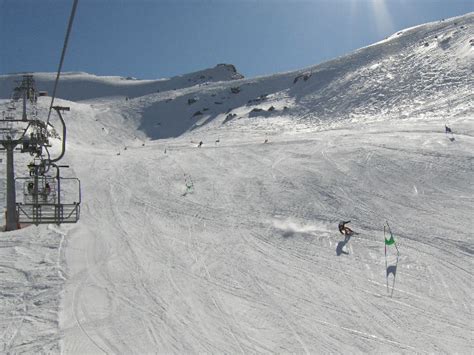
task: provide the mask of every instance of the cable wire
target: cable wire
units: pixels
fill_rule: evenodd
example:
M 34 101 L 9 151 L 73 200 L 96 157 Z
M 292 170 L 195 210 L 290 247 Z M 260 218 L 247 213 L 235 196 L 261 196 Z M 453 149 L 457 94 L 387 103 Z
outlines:
M 78 0 L 74 0 L 74 1 L 69 19 L 66 35 L 63 47 L 59 65 L 57 74 L 54 86 L 51 102 L 49 109 L 47 120 L 47 124 L 49 124 L 50 117 L 56 93 L 58 83 L 63 63 L 65 55 L 69 37 L 74 19 L 77 6 Z

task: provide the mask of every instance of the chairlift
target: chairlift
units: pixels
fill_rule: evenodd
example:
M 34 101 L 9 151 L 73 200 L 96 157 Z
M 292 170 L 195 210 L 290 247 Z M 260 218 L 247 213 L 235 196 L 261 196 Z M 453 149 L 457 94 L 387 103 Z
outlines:
M 79 178 L 65 178 L 59 176 L 59 167 L 55 166 L 57 171 L 56 176 L 44 175 L 31 175 L 27 177 L 19 177 L 15 179 L 22 187 L 21 192 L 23 197 L 18 199 L 24 202 L 16 202 L 16 210 L 19 224 L 51 224 L 75 223 L 80 219 L 81 189 Z
M 32 155 L 40 156 L 42 153 L 44 147 L 50 147 L 48 137 L 48 133 L 44 124 L 40 125 L 41 121 L 36 120 L 29 123 L 31 124 L 28 126 L 31 127 L 23 136 L 21 143 L 22 144 L 21 149 L 22 153 L 28 152 Z
M 80 216 L 81 190 L 80 180 L 76 178 L 65 178 L 60 176 L 60 168 L 65 166 L 60 166 L 56 163 L 63 158 L 66 150 L 66 125 L 60 111 L 69 111 L 69 107 L 52 106 L 52 101 L 46 122 L 38 119 L 38 111 L 35 104 L 39 95 L 35 87 L 32 75 L 23 75 L 23 81 L 13 92 L 11 101 L 2 113 L 0 129 L 0 144 L 7 153 L 7 170 L 6 218 L 5 231 L 20 229 L 20 224 L 51 224 L 74 223 L 78 222 Z M 48 150 L 51 145 L 48 139 L 53 135 L 47 127 L 52 126 L 49 121 L 52 108 L 56 111 L 62 126 L 61 147 L 60 154 L 53 158 Z M 34 158 L 33 162 L 28 165 L 29 176 L 15 178 L 14 165 L 14 154 L 17 150 L 23 153 L 30 153 Z M 21 98 L 23 102 L 23 114 L 21 119 L 16 118 L 16 106 Z M 54 92 L 56 89 L 58 75 L 55 85 Z M 53 101 L 56 93 L 53 93 Z

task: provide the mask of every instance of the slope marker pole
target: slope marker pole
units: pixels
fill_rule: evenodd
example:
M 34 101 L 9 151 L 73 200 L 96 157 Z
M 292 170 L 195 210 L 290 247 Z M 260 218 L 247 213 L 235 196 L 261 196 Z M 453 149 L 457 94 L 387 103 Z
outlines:
M 385 236 L 386 234 L 385 229 L 386 231 L 385 224 L 384 225 L 384 239 L 385 257 L 385 261 L 386 271 L 385 269 L 386 277 L 386 281 L 387 293 L 389 293 L 388 277 L 387 268 L 388 270 L 387 257 L 387 244 L 386 246 L 385 241 L 386 237 Z

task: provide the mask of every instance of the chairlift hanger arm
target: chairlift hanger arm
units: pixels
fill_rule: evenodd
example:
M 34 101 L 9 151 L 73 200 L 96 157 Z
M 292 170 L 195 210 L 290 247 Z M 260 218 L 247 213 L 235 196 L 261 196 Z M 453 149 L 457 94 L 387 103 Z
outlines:
M 48 157 L 48 162 L 51 163 L 56 162 L 63 158 L 63 157 L 65 153 L 66 145 L 65 147 L 66 141 L 66 127 L 65 122 L 61 114 L 61 111 L 68 111 L 71 109 L 68 107 L 54 106 L 53 109 L 57 112 L 63 127 L 62 149 L 61 153 L 58 157 L 54 159 L 50 159 L 50 157 Z M 49 156 L 49 151 L 48 154 Z
M 51 165 L 50 162 L 51 161 L 50 157 L 50 153 L 47 147 L 44 147 L 48 157 L 47 159 L 43 159 L 41 156 L 41 161 L 44 167 L 44 172 L 45 174 L 49 172 L 49 169 Z

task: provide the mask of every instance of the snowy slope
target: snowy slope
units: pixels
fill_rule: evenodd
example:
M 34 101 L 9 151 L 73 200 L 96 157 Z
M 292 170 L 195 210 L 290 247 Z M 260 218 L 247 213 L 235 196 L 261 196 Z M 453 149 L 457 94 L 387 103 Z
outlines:
M 75 101 L 95 99 L 106 97 L 136 97 L 156 92 L 181 89 L 186 87 L 199 85 L 211 82 L 241 79 L 243 76 L 237 72 L 234 66 L 229 64 L 218 64 L 216 67 L 199 71 L 192 73 L 167 79 L 155 80 L 141 80 L 131 77 L 124 78 L 116 76 L 100 77 L 86 73 L 65 73 L 61 74 L 60 88 L 57 95 L 62 98 Z M 0 75 L 0 97 L 5 98 L 9 98 L 13 88 L 18 85 L 15 82 L 21 74 Z M 52 95 L 56 73 L 35 73 L 35 80 L 40 90 L 47 91 Z
M 472 235 L 474 120 L 472 69 L 474 50 L 469 41 L 474 35 L 474 13 L 462 17 L 405 30 L 377 44 L 312 68 L 260 78 L 233 80 L 232 73 L 216 82 L 186 84 L 187 76 L 169 79 L 158 94 L 151 83 L 77 75 L 62 98 L 81 102 L 58 100 L 58 104 L 72 107 L 65 115 L 70 133 L 65 162 L 71 165 L 70 173 L 81 178 L 83 186 L 82 218 L 77 225 L 32 227 L 4 235 L 0 271 L 4 274 L 1 313 L 9 315 L 0 322 L 4 352 L 45 351 L 72 353 L 357 353 L 469 353 L 473 352 L 472 295 Z M 398 263 L 392 246 L 385 265 L 382 226 L 388 219 L 400 249 Z M 351 220 L 352 228 L 361 233 L 345 243 L 336 226 L 340 219 Z M 453 142 L 443 133 L 446 121 L 455 133 Z M 45 113 L 50 101 L 40 97 L 40 112 Z M 0 76 L 0 87 L 13 78 Z M 24 165 L 17 164 L 17 174 L 24 170 Z
M 234 135 L 222 137 L 220 145 L 198 149 L 182 140 L 130 148 L 119 156 L 108 150 L 91 153 L 87 165 L 77 170 L 78 175 L 86 177 L 91 170 L 97 172 L 85 182 L 84 191 L 95 191 L 88 198 L 87 206 L 93 213 L 84 214 L 82 224 L 68 231 L 67 259 L 70 270 L 61 325 L 65 332 L 63 348 L 66 353 L 97 352 L 228 352 L 452 352 L 469 353 L 472 349 L 472 272 L 470 266 L 473 249 L 470 229 L 473 198 L 472 177 L 473 137 L 461 136 L 454 145 L 431 127 L 442 123 L 431 122 L 427 124 L 372 125 L 362 130 L 327 131 L 316 136 L 303 134 L 289 139 L 273 138 L 271 143 L 262 145 L 262 138 L 244 141 Z M 388 218 L 395 231 L 401 253 L 393 297 L 386 287 L 381 226 Z M 339 218 L 351 219 L 353 228 L 363 233 L 347 243 L 347 255 L 338 252 L 343 239 L 336 229 Z M 195 192 L 186 195 L 184 173 L 192 177 Z M 77 156 L 72 159 L 77 167 L 82 157 Z M 468 122 L 471 135 L 474 126 Z

